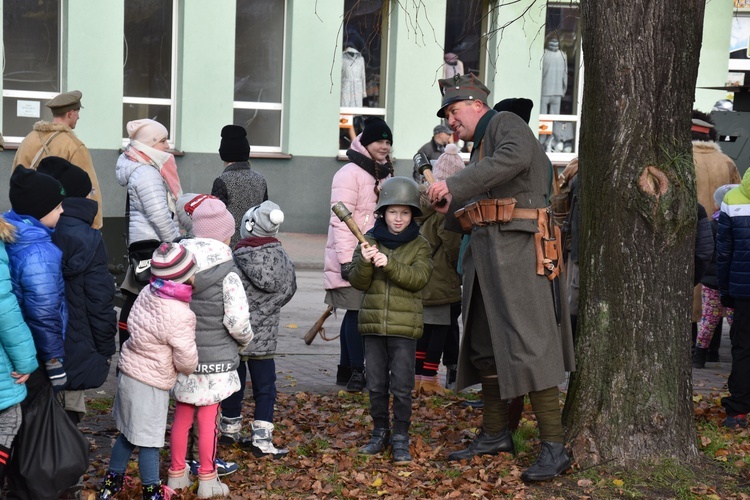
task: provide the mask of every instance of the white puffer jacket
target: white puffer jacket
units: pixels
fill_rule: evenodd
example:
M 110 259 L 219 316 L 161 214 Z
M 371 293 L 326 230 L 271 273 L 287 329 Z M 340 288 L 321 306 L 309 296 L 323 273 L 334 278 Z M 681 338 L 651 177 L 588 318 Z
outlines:
M 180 300 L 160 298 L 152 291 L 151 286 L 146 286 L 138 296 L 132 308 L 128 321 L 130 337 L 123 345 L 118 368 L 130 377 L 150 386 L 165 390 L 170 390 L 175 383 L 178 372 L 189 375 L 196 369 L 198 362 L 198 353 L 195 341 L 196 318 L 188 303 Z
M 129 243 L 148 240 L 154 240 L 171 242 L 179 237 L 178 223 L 169 207 L 167 199 L 167 187 L 158 169 L 151 165 L 135 162 L 126 157 L 123 152 L 118 159 L 116 166 L 116 175 L 119 185 L 127 187 L 130 200 Z

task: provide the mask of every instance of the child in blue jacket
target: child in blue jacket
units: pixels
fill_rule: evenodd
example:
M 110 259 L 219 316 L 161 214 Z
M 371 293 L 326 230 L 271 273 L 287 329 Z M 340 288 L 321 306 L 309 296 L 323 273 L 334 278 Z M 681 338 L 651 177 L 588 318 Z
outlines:
M 13 293 L 5 244 L 13 242 L 15 235 L 15 228 L 0 215 L 0 485 L 3 481 L 6 465 L 9 459 L 11 446 L 21 424 L 21 412 L 20 403 L 26 398 L 27 392 L 25 382 L 38 367 L 32 335 L 23 319 L 16 297 Z
M 62 274 L 62 253 L 52 241 L 53 230 L 63 212 L 62 203 L 66 195 L 61 183 L 52 177 L 20 165 L 11 174 L 9 196 L 12 209 L 4 215 L 5 219 L 16 228 L 16 240 L 6 246 L 13 290 L 22 312 L 24 319 L 32 334 L 40 367 L 31 374 L 27 382 L 28 395 L 21 408 L 25 421 L 27 406 L 43 391 L 61 391 L 68 380 L 62 363 L 65 353 L 65 335 L 68 316 L 65 298 L 65 286 Z M 12 458 L 9 464 L 8 483 L 13 497 L 31 498 L 28 485 L 34 481 L 34 477 L 22 477 L 18 471 L 16 459 Z

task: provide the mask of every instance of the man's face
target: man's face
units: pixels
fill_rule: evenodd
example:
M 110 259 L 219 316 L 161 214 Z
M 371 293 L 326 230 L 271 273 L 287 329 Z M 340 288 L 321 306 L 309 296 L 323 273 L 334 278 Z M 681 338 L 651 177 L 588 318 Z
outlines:
M 68 126 L 72 129 L 75 129 L 77 122 L 79 119 L 79 114 L 80 110 L 73 110 L 68 112 L 67 117 Z
M 459 138 L 465 141 L 473 141 L 476 126 L 484 113 L 484 106 L 480 100 L 465 100 L 453 103 L 446 107 L 444 116 L 448 119 L 448 123 L 452 130 L 457 133 Z
M 444 132 L 440 132 L 434 136 L 435 142 L 440 145 L 444 146 L 451 142 L 453 136 L 449 134 Z

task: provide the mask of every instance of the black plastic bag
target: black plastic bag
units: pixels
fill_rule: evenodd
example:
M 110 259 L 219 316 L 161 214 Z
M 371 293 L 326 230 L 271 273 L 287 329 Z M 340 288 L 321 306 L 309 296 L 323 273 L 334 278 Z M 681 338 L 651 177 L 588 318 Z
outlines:
M 34 499 L 56 499 L 66 490 L 77 482 L 89 466 L 89 442 L 67 415 L 63 407 L 57 402 L 51 386 L 42 368 L 32 375 L 29 399 L 23 403 L 23 421 L 14 443 L 13 460 L 17 461 L 18 471 L 25 481 L 25 486 Z

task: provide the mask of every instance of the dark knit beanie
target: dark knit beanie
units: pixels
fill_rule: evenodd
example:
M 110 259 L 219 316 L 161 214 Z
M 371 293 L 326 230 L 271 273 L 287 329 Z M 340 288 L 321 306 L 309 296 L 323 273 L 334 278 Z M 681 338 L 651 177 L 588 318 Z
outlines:
M 393 145 L 393 138 L 391 130 L 384 120 L 378 117 L 370 117 L 364 121 L 364 129 L 361 135 L 360 142 L 365 147 L 374 142 L 381 140 L 387 140 Z
M 497 112 L 506 111 L 514 113 L 520 117 L 528 124 L 530 120 L 533 103 L 531 100 L 524 98 L 510 98 L 499 101 L 493 108 Z
M 86 198 L 91 192 L 92 188 L 92 184 L 88 174 L 84 170 L 61 157 L 53 156 L 48 156 L 40 161 L 37 171 L 55 178 L 63 185 L 68 197 Z
M 225 125 L 221 132 L 221 141 L 219 151 L 221 159 L 226 162 L 240 162 L 249 160 L 250 148 L 247 138 L 247 133 L 244 127 L 236 125 Z
M 32 169 L 28 169 L 19 164 L 12 173 L 10 181 L 9 200 L 14 211 L 20 215 L 27 215 L 40 220 L 52 211 L 65 199 L 66 193 L 61 183 L 55 178 Z

